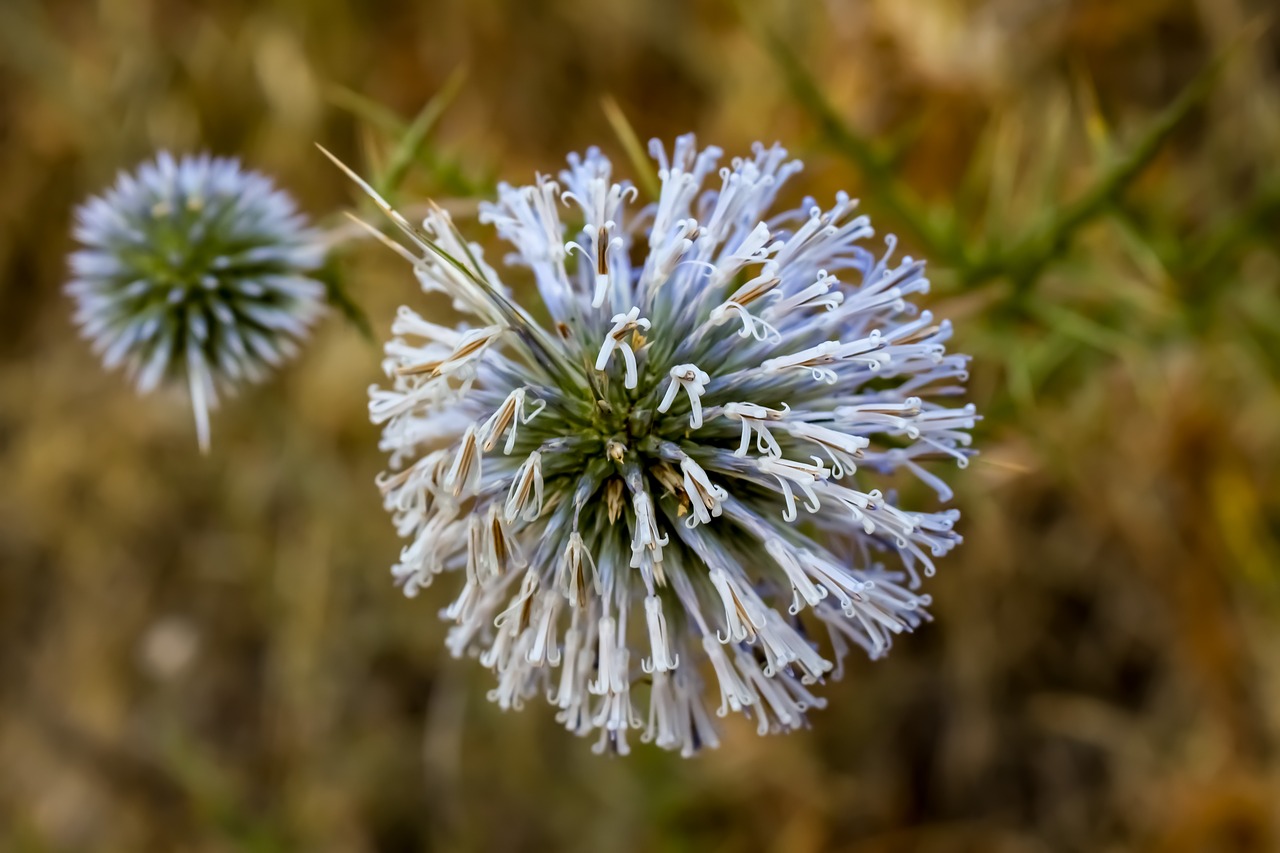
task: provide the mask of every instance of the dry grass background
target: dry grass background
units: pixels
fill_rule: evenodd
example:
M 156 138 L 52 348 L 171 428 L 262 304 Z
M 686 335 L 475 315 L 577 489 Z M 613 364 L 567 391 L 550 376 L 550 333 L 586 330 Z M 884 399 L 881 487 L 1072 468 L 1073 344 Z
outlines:
M 2 0 L 0 21 L 0 849 L 17 851 L 456 850 L 1261 851 L 1280 849 L 1280 254 L 1280 41 L 1261 0 L 956 0 L 799 3 L 587 0 L 378 3 L 352 0 Z M 464 64 L 468 76 L 397 194 L 406 203 L 434 196 L 463 209 L 496 178 L 522 181 L 592 142 L 622 156 L 599 102 L 612 93 L 643 138 L 692 130 L 732 151 L 777 138 L 808 160 L 802 188 L 822 198 L 845 186 L 914 252 L 934 254 L 932 306 L 957 318 L 958 347 L 976 354 L 972 395 L 984 413 L 981 460 L 956 479 L 966 541 L 933 582 L 937 621 L 877 665 L 855 660 L 808 733 L 766 740 L 737 725 L 721 750 L 689 762 L 642 747 L 627 760 L 598 759 L 537 706 L 506 716 L 482 699 L 489 675 L 441 654 L 443 588 L 406 602 L 388 581 L 398 546 L 371 483 L 381 464 L 364 390 L 378 376 L 378 351 L 334 313 L 295 366 L 225 406 L 215 419 L 213 454 L 199 456 L 183 398 L 138 398 L 75 337 L 61 291 L 71 206 L 157 147 L 230 153 L 274 174 L 318 216 L 352 202 L 352 190 L 311 146 L 316 140 L 369 170 L 395 147 L 374 114 L 352 115 L 342 86 L 409 118 Z M 394 258 L 362 245 L 342 258 L 345 285 L 380 333 L 416 285 Z M 1061 216 L 1124 162 L 1186 91 L 1175 125 L 1068 230 Z M 788 76 L 773 43 L 793 52 L 810 76 Z

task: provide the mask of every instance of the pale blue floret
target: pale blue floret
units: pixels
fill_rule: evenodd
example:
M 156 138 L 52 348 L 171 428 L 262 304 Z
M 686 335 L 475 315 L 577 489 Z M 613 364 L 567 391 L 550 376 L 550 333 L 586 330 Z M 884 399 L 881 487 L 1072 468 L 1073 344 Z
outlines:
M 762 734 L 806 726 L 805 712 L 824 703 L 809 688 L 833 674 L 852 644 L 880 658 L 896 636 L 928 619 L 921 580 L 958 541 L 955 511 L 910 511 L 875 483 L 900 470 L 949 500 L 937 461 L 967 463 L 974 407 L 947 405 L 966 379 L 967 357 L 945 351 L 952 328 L 912 302 L 929 289 L 922 262 L 866 249 L 873 229 L 843 192 L 828 209 L 807 198 L 797 210 L 772 211 L 780 186 L 802 168 L 775 144 L 721 166 L 721 152 L 684 136 L 670 153 L 654 143 L 661 196 L 645 206 L 598 149 L 569 157 L 567 170 L 529 186 L 501 185 L 479 216 L 515 249 L 505 263 L 529 271 L 537 293 L 513 293 L 439 209 L 416 228 L 379 200 L 415 251 L 399 248 L 426 289 L 444 292 L 477 322 L 445 329 L 403 308 L 386 351 L 389 386 L 371 388 L 370 410 L 395 469 L 378 480 L 405 547 L 392 573 L 410 596 L 447 571 L 464 575 L 462 594 L 446 610 L 451 652 L 475 655 L 498 676 L 491 698 L 507 709 L 544 694 L 569 730 L 599 736 L 599 748 L 626 752 L 628 732 L 685 755 L 718 742 L 711 711 L 753 715 Z M 647 694 L 648 715 L 637 713 L 632 692 Z
M 70 256 L 71 279 L 66 289 L 76 303 L 75 320 L 109 369 L 123 366 L 144 394 L 166 381 L 185 382 L 190 392 L 201 449 L 209 445 L 209 409 L 217 405 L 218 393 L 245 381 L 258 381 L 290 355 L 323 309 L 324 286 L 312 277 L 323 262 L 326 248 L 320 234 L 310 228 L 291 198 L 258 173 L 243 170 L 237 161 L 204 155 L 175 158 L 163 152 L 131 173 L 122 173 L 113 188 L 85 202 L 76 212 L 74 236 L 81 247 Z

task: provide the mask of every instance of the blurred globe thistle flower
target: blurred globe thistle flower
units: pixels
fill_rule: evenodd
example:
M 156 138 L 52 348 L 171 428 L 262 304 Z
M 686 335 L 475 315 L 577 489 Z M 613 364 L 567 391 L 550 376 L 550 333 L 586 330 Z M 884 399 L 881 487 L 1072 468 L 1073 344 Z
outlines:
M 398 532 L 409 541 L 392 573 L 410 596 L 447 571 L 463 575 L 461 594 L 442 614 L 453 623 L 446 642 L 455 656 L 474 654 L 498 679 L 489 697 L 505 709 L 544 694 L 570 731 L 600 736 L 595 749 L 628 752 L 627 733 L 687 755 L 718 742 L 709 707 L 753 716 L 761 734 L 804 726 L 806 710 L 825 704 L 811 688 L 838 671 L 853 644 L 875 658 L 928 617 L 919 582 L 957 542 L 956 511 L 912 512 L 875 486 L 877 476 L 906 470 L 947 500 L 951 490 L 927 464 L 938 459 L 967 464 L 974 408 L 940 403 L 963 392 L 967 357 L 944 352 L 951 327 L 910 302 L 928 289 L 921 262 L 864 248 L 873 231 L 843 192 L 828 209 L 808 198 L 798 209 L 771 213 L 779 187 L 802 167 L 776 145 L 717 169 L 721 151 L 678 138 L 670 157 L 654 142 L 661 191 L 657 202 L 637 209 L 637 192 L 597 149 L 571 156 L 559 177 L 520 187 L 504 185 L 479 216 L 516 249 L 506 264 L 530 271 L 541 303 L 533 311 L 519 304 L 475 244 L 463 240 L 444 211 L 433 210 L 419 230 L 377 199 L 417 250 L 387 241 L 409 261 L 425 290 L 442 292 L 475 321 L 451 329 L 402 306 L 383 362 L 392 387 L 372 387 L 370 409 L 394 468 L 378 480 Z
M 164 152 L 132 173 L 122 173 L 113 187 L 77 208 L 74 238 L 83 246 L 70 257 L 72 279 L 66 288 L 77 304 L 75 320 L 109 370 L 123 365 L 141 392 L 149 392 L 165 381 L 186 380 L 202 451 L 209 445 L 209 410 L 217 405 L 218 393 L 245 381 L 258 381 L 297 350 L 295 345 L 323 309 L 325 287 L 310 276 L 324 262 L 325 248 L 320 233 L 310 228 L 292 200 L 261 174 L 244 170 L 236 160 L 201 155 L 179 158 Z

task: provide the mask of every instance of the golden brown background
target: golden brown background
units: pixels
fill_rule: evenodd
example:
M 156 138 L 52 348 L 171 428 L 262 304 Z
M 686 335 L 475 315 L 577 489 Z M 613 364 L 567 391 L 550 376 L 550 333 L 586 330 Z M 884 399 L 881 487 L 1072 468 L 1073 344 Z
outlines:
M 960 0 L 784 3 L 588 0 L 391 3 L 354 0 L 0 0 L 0 850 L 356 851 L 451 850 L 1263 851 L 1280 849 L 1280 297 L 1280 39 L 1262 0 Z M 245 391 L 215 415 L 213 453 L 200 457 L 182 394 L 138 399 L 119 375 L 105 375 L 72 327 L 62 285 L 72 205 L 159 147 L 233 154 L 273 174 L 324 222 L 354 194 L 311 144 L 319 141 L 366 172 L 388 163 L 400 132 L 358 92 L 408 122 L 462 65 L 467 76 L 396 193 L 406 205 L 434 196 L 463 211 L 497 179 L 524 181 L 592 142 L 624 158 L 600 102 L 611 93 L 643 139 L 692 130 L 736 154 L 756 139 L 780 140 L 808 162 L 800 184 L 821 199 L 847 187 L 880 225 L 932 260 L 932 307 L 957 319 L 957 348 L 973 353 L 982 457 L 956 480 L 966 541 L 933 581 L 936 621 L 877 665 L 856 659 L 808 733 L 764 740 L 735 723 L 720 750 L 688 762 L 643 746 L 625 761 L 597 758 L 540 704 L 505 716 L 482 698 L 491 676 L 441 653 L 443 586 L 408 602 L 389 584 L 398 545 L 371 481 L 381 465 L 364 389 L 378 378 L 378 351 L 335 311 L 296 363 L 267 385 Z M 382 335 L 397 304 L 417 298 L 411 275 L 384 251 L 358 244 L 341 258 L 345 287 Z

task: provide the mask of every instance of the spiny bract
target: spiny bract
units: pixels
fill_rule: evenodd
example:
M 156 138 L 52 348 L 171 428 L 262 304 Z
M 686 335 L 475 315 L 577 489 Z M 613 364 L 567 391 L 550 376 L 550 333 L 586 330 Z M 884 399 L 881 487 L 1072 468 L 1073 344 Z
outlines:
M 636 188 L 613 179 L 611 163 L 596 149 L 568 158 L 569 168 L 530 187 L 500 186 L 498 202 L 481 206 L 480 218 L 516 249 L 506 263 L 531 270 L 541 304 L 527 310 L 441 210 L 433 210 L 419 230 L 381 203 L 418 251 L 391 244 L 410 261 L 424 289 L 442 292 L 476 322 L 450 329 L 401 307 L 384 364 L 393 387 L 371 389 L 370 411 L 395 470 L 379 478 L 386 505 L 407 545 L 392 573 L 410 596 L 445 571 L 463 574 L 462 593 L 445 611 L 452 653 L 474 655 L 498 677 L 490 698 L 508 709 L 543 693 L 571 732 L 600 734 L 598 748 L 627 752 L 627 733 L 686 754 L 718 743 L 703 687 L 708 676 L 722 716 L 732 711 L 754 716 L 761 734 L 805 725 L 805 710 L 824 704 L 809 688 L 837 669 L 851 643 L 878 658 L 896 635 L 928 619 L 918 578 L 958 542 L 955 511 L 907 512 L 874 486 L 875 476 L 904 468 L 948 500 L 951 492 L 925 460 L 967 461 L 973 406 L 947 407 L 933 400 L 962 393 L 967 358 L 943 352 L 951 329 L 908 301 L 929 287 L 919 261 L 878 256 L 860 245 L 873 231 L 843 192 L 826 211 L 808 199 L 798 209 L 769 214 L 780 185 L 802 167 L 779 147 L 756 146 L 753 156 L 716 170 L 721 151 L 678 138 L 670 158 L 654 143 L 662 189 L 657 202 L 638 208 Z
M 243 381 L 257 381 L 295 351 L 294 340 L 300 339 L 323 309 L 324 286 L 309 276 L 323 263 L 325 249 L 319 233 L 311 229 L 290 198 L 259 173 L 244 171 L 236 160 L 199 155 L 176 159 L 163 152 L 132 174 L 124 173 L 104 195 L 91 198 L 77 210 L 74 237 L 84 246 L 70 256 L 73 279 L 66 288 L 77 304 L 76 321 L 110 370 L 123 364 L 141 392 L 150 392 L 164 380 L 185 381 L 191 396 L 200 446 L 208 449 L 210 408 L 217 405 L 217 391 Z

